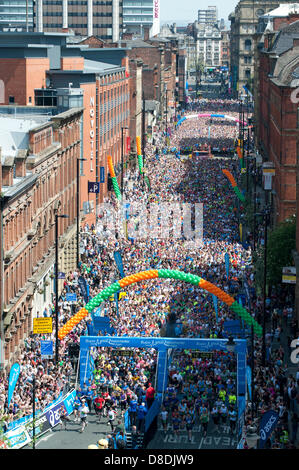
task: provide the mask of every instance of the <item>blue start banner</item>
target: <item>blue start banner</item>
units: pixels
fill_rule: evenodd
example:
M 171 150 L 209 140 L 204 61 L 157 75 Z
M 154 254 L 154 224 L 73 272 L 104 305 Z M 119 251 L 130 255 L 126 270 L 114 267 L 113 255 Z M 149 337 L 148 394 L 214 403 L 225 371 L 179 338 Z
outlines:
M 9 407 L 12 397 L 14 391 L 20 372 L 20 366 L 18 363 L 14 363 L 10 371 L 8 389 L 8 404 L 7 406 Z
M 260 434 L 259 447 L 260 449 L 264 448 L 265 445 L 267 440 L 275 428 L 278 422 L 279 418 L 279 416 L 277 412 L 273 410 L 270 410 L 264 414 L 261 420 L 260 425 Z

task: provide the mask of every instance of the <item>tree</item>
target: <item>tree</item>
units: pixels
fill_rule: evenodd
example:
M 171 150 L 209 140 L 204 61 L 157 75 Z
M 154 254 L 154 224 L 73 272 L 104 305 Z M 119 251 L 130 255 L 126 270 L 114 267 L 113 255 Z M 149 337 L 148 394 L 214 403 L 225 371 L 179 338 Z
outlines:
M 286 266 L 293 266 L 294 264 L 292 251 L 296 249 L 296 219 L 294 215 L 281 223 L 271 231 L 268 236 L 267 249 L 267 285 L 276 286 L 282 282 L 282 268 Z M 262 286 L 263 276 L 264 249 L 261 248 L 257 253 L 255 260 L 255 270 L 256 274 L 255 278 L 259 288 Z

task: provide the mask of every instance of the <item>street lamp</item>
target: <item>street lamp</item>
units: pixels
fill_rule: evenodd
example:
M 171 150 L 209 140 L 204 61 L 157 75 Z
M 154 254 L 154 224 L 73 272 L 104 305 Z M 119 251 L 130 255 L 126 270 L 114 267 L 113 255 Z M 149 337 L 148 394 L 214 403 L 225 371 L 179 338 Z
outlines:
M 80 177 L 79 162 L 81 161 L 85 161 L 88 159 L 82 158 L 78 158 L 77 161 L 77 195 L 76 193 L 77 201 L 77 228 L 76 241 L 77 245 L 76 256 L 76 266 L 79 267 L 79 244 L 80 224 Z
M 130 128 L 126 127 L 122 127 L 121 130 L 122 134 L 121 132 L 121 192 L 123 196 L 124 184 L 124 153 L 123 149 L 124 145 L 124 141 L 123 130 L 127 130 Z
M 56 212 L 55 217 L 55 323 L 56 327 L 55 336 L 56 340 L 55 349 L 55 359 L 56 367 L 58 364 L 58 311 L 58 218 L 69 218 L 69 216 L 64 214 L 57 214 Z
M 35 399 L 36 395 L 36 384 L 35 377 L 33 374 L 32 379 L 32 395 L 33 405 L 32 403 L 33 418 L 32 425 L 33 423 L 32 434 L 32 439 L 33 449 L 35 449 L 35 425 L 36 407 Z

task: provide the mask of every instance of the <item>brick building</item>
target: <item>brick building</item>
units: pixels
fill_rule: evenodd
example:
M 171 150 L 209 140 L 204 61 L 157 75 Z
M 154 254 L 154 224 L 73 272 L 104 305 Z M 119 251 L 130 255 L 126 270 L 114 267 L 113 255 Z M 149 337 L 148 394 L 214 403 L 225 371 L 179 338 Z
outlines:
M 299 54 L 299 21 L 297 20 L 287 26 L 283 27 L 278 31 L 265 31 L 263 48 L 260 49 L 259 86 L 259 110 L 260 114 L 257 131 L 259 148 L 265 161 L 271 161 L 275 166 L 274 191 L 272 203 L 274 222 L 280 222 L 296 212 L 296 169 L 298 150 L 298 104 L 291 96 L 298 86 Z
M 55 251 L 55 213 L 67 214 L 69 219 L 59 219 L 59 271 L 67 273 L 76 266 L 76 166 L 76 160 L 80 155 L 81 130 L 80 125 L 83 109 L 75 108 L 50 118 L 37 113 L 16 118 L 4 114 L 0 114 L 0 140 L 2 148 L 1 163 L 2 176 L 1 181 L 1 235 L 3 242 L 3 261 L 1 265 L 2 293 L 1 299 L 3 353 L 1 357 L 7 367 L 14 360 L 23 341 L 32 331 L 34 317 L 43 315 L 43 309 L 53 301 L 53 279 Z
M 18 33 L 9 35 L 2 33 L 0 37 L 0 79 L 4 85 L 4 104 L 49 106 L 56 109 L 55 113 L 67 110 L 75 98 L 77 88 L 77 106 L 85 107 L 82 123 L 82 156 L 87 160 L 81 164 L 80 190 L 80 207 L 85 216 L 85 222 L 90 225 L 96 223 L 96 213 L 98 205 L 103 201 L 108 192 L 108 179 L 107 156 L 111 154 L 119 179 L 121 174 L 122 142 L 128 135 L 121 129 L 129 125 L 129 62 L 124 49 L 98 47 L 94 37 L 80 41 L 82 45 L 74 43 L 74 35 L 66 33 L 51 34 L 47 33 Z M 99 182 L 101 167 L 105 170 L 105 183 L 101 184 L 100 194 L 88 194 L 88 182 Z M 123 153 L 128 149 L 125 143 Z

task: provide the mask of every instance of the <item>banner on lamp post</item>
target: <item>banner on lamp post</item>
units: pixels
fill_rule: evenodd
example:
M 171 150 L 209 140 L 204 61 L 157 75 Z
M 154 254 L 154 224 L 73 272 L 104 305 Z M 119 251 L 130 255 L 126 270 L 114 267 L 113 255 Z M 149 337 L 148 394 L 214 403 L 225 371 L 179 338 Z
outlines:
M 14 363 L 10 371 L 8 389 L 8 403 L 7 407 L 9 407 L 13 394 L 18 378 L 20 374 L 20 367 L 19 363 Z

